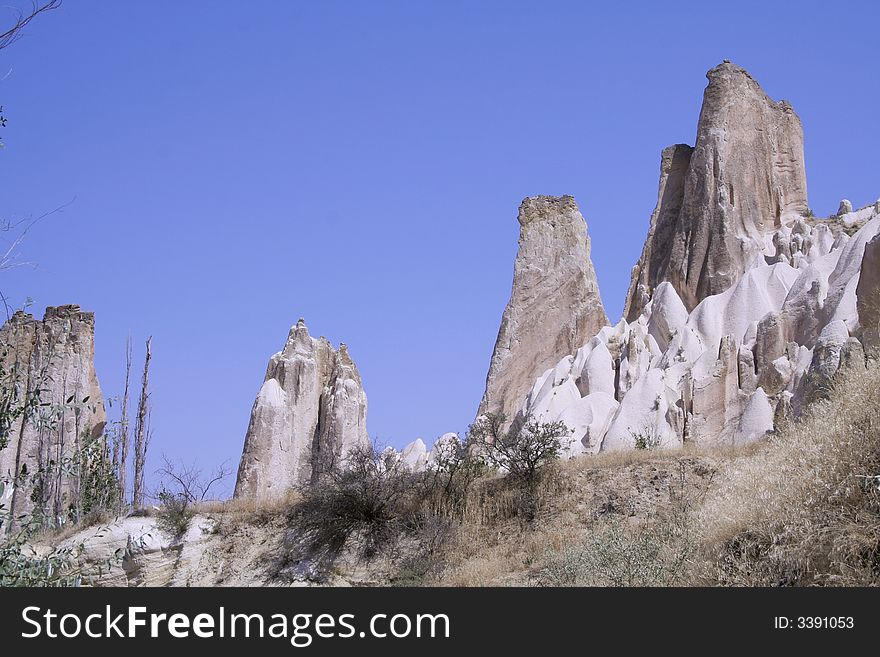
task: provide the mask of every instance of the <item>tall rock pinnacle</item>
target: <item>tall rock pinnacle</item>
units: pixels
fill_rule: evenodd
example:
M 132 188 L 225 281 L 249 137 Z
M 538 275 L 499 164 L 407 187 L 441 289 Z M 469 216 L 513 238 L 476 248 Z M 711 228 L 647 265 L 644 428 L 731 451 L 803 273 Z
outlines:
M 46 308 L 42 322 L 21 311 L 16 312 L 0 329 L 0 358 L 3 374 L 4 399 L 16 398 L 19 405 L 38 392 L 39 406 L 32 412 L 16 418 L 0 438 L 0 479 L 9 479 L 22 474 L 51 473 L 36 490 L 32 477 L 22 477 L 12 489 L 13 495 L 5 510 L 13 517 L 31 512 L 36 506 L 51 517 L 63 516 L 76 500 L 77 490 L 75 477 L 57 464 L 75 455 L 83 440 L 102 436 L 106 421 L 104 401 L 94 366 L 94 313 L 81 311 L 77 304 Z
M 690 311 L 705 297 L 723 292 L 737 282 L 764 247 L 764 237 L 808 211 L 802 128 L 799 118 L 787 101 L 773 102 L 744 68 L 725 62 L 707 72 L 709 83 L 705 90 L 694 149 L 681 145 L 665 149 L 661 161 L 660 191 L 642 257 L 634 269 L 624 317 L 632 322 L 646 305 L 658 283 L 669 281 Z
M 518 218 L 520 226 L 519 248 L 515 263 L 511 297 L 504 312 L 488 372 L 485 392 L 479 408 L 479 414 L 488 412 L 503 413 L 512 419 L 519 410 L 536 377 L 587 342 L 607 321 L 590 255 L 590 243 L 585 222 L 572 196 L 537 196 L 525 199 L 520 206 Z
M 313 481 L 321 472 L 339 462 L 353 447 L 370 443 L 366 428 L 367 401 L 358 371 L 344 344 L 336 351 L 326 338 L 315 339 L 310 336 L 304 322 L 301 318 L 291 329 L 284 349 L 271 357 L 263 384 L 254 403 L 243 449 L 234 496 L 267 500 L 283 498 L 292 488 Z

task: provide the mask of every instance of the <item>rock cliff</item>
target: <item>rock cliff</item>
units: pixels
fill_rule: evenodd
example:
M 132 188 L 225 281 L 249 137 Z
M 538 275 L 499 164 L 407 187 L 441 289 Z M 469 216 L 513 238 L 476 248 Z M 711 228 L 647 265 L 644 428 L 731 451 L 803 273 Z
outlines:
M 642 256 L 634 268 L 623 319 L 615 326 L 604 327 L 572 355 L 564 357 L 538 377 L 519 410 L 547 421 L 562 420 L 575 432 L 569 454 L 631 448 L 635 445 L 736 444 L 757 440 L 825 391 L 842 362 L 860 364 L 878 342 L 878 240 L 880 209 L 876 203 L 854 211 L 850 201 L 842 201 L 837 214 L 825 220 L 815 219 L 807 208 L 801 125 L 789 103 L 771 101 L 746 71 L 727 62 L 709 71 L 695 148 L 677 144 L 662 153 L 659 193 Z
M 16 312 L 0 329 L 0 357 L 3 369 L 4 399 L 16 399 L 15 406 L 37 395 L 40 405 L 32 412 L 18 417 L 8 429 L 5 448 L 0 449 L 0 478 L 8 480 L 22 472 L 33 475 L 73 455 L 84 439 L 101 436 L 106 422 L 104 400 L 94 367 L 94 315 L 73 305 L 46 308 L 42 322 L 21 311 Z M 71 501 L 73 481 L 61 471 L 46 479 L 39 493 L 47 513 L 60 516 Z M 34 505 L 33 478 L 20 478 L 8 501 L 12 517 L 30 512 Z

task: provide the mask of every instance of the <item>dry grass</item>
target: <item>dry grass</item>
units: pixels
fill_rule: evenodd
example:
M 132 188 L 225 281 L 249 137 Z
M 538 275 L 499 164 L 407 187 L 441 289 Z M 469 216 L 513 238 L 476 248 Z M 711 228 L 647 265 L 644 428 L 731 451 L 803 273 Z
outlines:
M 483 480 L 474 487 L 465 518 L 443 555 L 444 566 L 431 584 L 470 586 L 540 583 L 605 583 L 733 585 L 880 585 L 880 363 L 870 363 L 867 369 L 842 372 L 833 384 L 830 399 L 814 403 L 800 421 L 784 427 L 769 439 L 742 448 L 686 446 L 677 450 L 641 450 L 600 454 L 558 463 L 540 483 L 540 513 L 529 525 L 516 520 L 514 496 L 502 477 Z
M 850 370 L 835 380 L 830 399 L 813 404 L 800 422 L 787 426 L 753 454 L 733 462 L 701 511 L 703 560 L 696 573 L 702 583 L 729 585 L 877 585 L 880 579 L 880 446 L 880 364 L 872 362 L 866 370 Z
M 404 544 L 396 557 L 346 566 L 335 581 L 377 584 L 400 583 L 436 586 L 494 586 L 539 584 L 776 585 L 880 585 L 880 364 L 873 363 L 864 371 L 849 371 L 835 381 L 828 400 L 816 402 L 799 422 L 784 427 L 771 438 L 743 448 L 686 446 L 676 450 L 635 450 L 587 456 L 555 463 L 544 470 L 536 488 L 537 512 L 532 520 L 519 513 L 520 503 L 516 484 L 501 476 L 485 476 L 469 486 L 464 505 L 451 514 L 440 502 L 425 499 L 425 506 L 451 528 L 437 549 L 425 553 L 421 534 Z M 269 563 L 283 548 L 279 538 L 287 528 L 288 512 L 298 499 L 294 497 L 269 504 L 248 500 L 202 503 L 197 513 L 214 518 L 222 547 L 216 559 L 235 564 L 237 554 L 250 550 L 260 571 L 250 578 L 255 582 L 276 583 Z M 429 559 L 424 569 L 412 560 Z
M 109 512 L 104 511 L 89 513 L 79 523 L 69 522 L 58 528 L 47 528 L 40 530 L 31 538 L 31 542 L 35 544 L 45 544 L 54 546 L 59 544 L 82 531 L 97 525 L 105 525 L 113 522 L 118 518 Z
M 679 450 L 644 450 L 586 456 L 555 464 L 546 470 L 538 488 L 538 512 L 533 522 L 525 522 L 516 515 L 516 493 L 501 476 L 477 482 L 470 497 L 465 518 L 438 558 L 443 562 L 436 575 L 425 583 L 430 585 L 473 586 L 520 585 L 534 583 L 550 560 L 584 543 L 589 537 L 617 520 L 626 525 L 640 525 L 670 505 L 673 490 L 680 488 L 683 475 L 688 496 L 702 496 L 711 483 L 718 466 L 735 457 L 729 449 L 714 450 L 689 448 Z
M 268 501 L 251 499 L 233 499 L 222 501 L 209 501 L 201 502 L 195 505 L 196 514 L 208 516 L 216 521 L 214 533 L 223 534 L 229 534 L 246 525 L 253 525 L 260 526 L 272 523 L 285 516 L 288 511 L 299 499 L 299 495 L 296 491 L 292 491 L 287 495 L 280 499 Z

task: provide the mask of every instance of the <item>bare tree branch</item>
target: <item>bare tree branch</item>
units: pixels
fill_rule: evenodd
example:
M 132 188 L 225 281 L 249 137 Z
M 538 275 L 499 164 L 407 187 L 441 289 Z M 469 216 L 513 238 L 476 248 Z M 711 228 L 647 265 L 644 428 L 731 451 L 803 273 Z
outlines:
M 47 0 L 41 4 L 35 1 L 31 3 L 30 13 L 26 13 L 16 8 L 12 8 L 16 15 L 15 23 L 3 33 L 0 36 L 0 50 L 4 49 L 19 39 L 22 35 L 24 28 L 37 16 L 42 13 L 56 9 L 61 6 L 62 0 Z
M 129 333 L 126 342 L 126 357 L 124 389 L 119 430 L 117 438 L 117 443 L 114 448 L 114 463 L 117 474 L 119 507 L 121 511 L 124 506 L 126 493 L 129 446 L 129 419 L 128 415 L 129 403 L 130 377 L 132 361 L 132 349 L 131 334 Z
M 16 250 L 24 240 L 29 230 L 40 221 L 54 214 L 63 212 L 68 207 L 75 202 L 76 196 L 69 201 L 35 218 L 32 217 L 15 221 L 11 221 L 7 219 L 0 219 L 0 232 L 9 232 L 23 225 L 24 227 L 16 236 L 7 248 L 0 255 L 0 272 L 11 269 L 24 266 L 33 266 L 34 263 L 19 260 L 19 256 Z M 10 309 L 5 295 L 0 290 L 0 295 L 6 314 L 7 321 L 10 317 Z
M 205 501 L 214 486 L 231 475 L 232 471 L 227 462 L 223 462 L 207 476 L 203 476 L 202 470 L 198 468 L 195 463 L 187 464 L 182 461 L 174 462 L 163 453 L 163 465 L 156 471 L 162 482 L 163 488 L 183 497 L 189 504 Z

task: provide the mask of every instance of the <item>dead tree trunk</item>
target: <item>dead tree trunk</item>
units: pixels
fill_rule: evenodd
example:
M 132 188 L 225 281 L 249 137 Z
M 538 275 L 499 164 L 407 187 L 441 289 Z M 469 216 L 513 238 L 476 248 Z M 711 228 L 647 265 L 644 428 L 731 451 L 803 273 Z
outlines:
M 130 378 L 132 359 L 131 335 L 129 334 L 126 343 L 126 364 L 124 390 L 119 431 L 114 449 L 114 465 L 117 476 L 118 486 L 118 501 L 119 513 L 125 507 L 129 444 L 129 420 L 128 416 L 129 402 Z
M 147 341 L 141 391 L 138 406 L 134 443 L 134 481 L 132 505 L 136 509 L 143 508 L 144 500 L 144 470 L 149 439 L 148 423 L 149 413 L 149 401 L 148 374 L 151 355 L 151 336 Z

